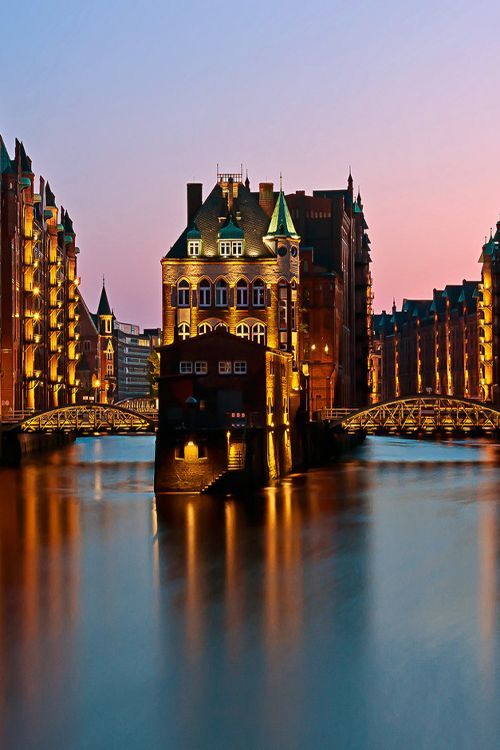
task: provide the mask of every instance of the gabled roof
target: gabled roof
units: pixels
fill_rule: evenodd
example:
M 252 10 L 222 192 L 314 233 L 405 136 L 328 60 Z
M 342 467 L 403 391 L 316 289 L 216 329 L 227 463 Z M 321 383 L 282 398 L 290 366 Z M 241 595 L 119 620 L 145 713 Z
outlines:
M 99 316 L 112 315 L 112 312 L 107 295 L 104 283 L 103 284 L 100 300 L 97 311 L 97 315 Z
M 187 249 L 188 232 L 195 224 L 202 237 L 202 245 L 200 257 L 207 260 L 221 261 L 217 244 L 219 231 L 222 225 L 228 221 L 229 217 L 228 205 L 223 196 L 221 185 L 217 183 L 194 216 L 188 231 L 187 226 L 177 240 L 166 254 L 165 259 L 179 259 L 188 258 Z M 268 217 L 259 204 L 258 198 L 245 185 L 238 183 L 238 195 L 233 201 L 232 212 L 245 237 L 244 258 L 274 258 L 274 254 L 264 243 L 262 238 L 266 236 L 269 222 Z
M 268 236 L 290 237 L 294 239 L 300 238 L 295 229 L 293 222 L 283 191 L 280 190 L 278 197 L 271 219 L 267 233 Z
M 3 174 L 12 173 L 15 171 L 11 160 L 6 147 L 3 140 L 0 135 L 0 173 Z

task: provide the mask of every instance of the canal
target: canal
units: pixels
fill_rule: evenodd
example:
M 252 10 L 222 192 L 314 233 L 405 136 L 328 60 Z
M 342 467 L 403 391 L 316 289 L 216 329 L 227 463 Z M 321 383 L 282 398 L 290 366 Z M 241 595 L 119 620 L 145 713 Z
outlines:
M 171 497 L 157 509 L 152 489 L 154 442 L 152 436 L 79 439 L 74 445 L 24 464 L 21 469 L 0 469 L 0 747 L 19 750 L 205 749 L 420 750 L 498 748 L 500 679 L 500 446 L 481 441 L 432 443 L 375 437 L 331 467 L 289 477 L 277 487 L 263 490 L 252 504 L 193 496 Z

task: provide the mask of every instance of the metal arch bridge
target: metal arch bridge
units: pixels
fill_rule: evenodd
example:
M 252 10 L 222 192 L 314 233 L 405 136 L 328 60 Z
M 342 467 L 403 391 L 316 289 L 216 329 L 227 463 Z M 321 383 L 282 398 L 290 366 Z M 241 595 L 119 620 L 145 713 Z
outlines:
M 95 434 L 124 433 L 140 433 L 151 432 L 155 429 L 153 420 L 144 415 L 116 405 L 94 404 L 87 405 L 70 405 L 39 413 L 29 417 L 20 423 L 19 428 L 21 432 L 31 433 L 74 432 L 85 435 Z
M 351 433 L 361 430 L 369 434 L 381 433 L 396 434 L 407 434 L 444 432 L 448 433 L 457 432 L 468 433 L 481 431 L 490 434 L 500 431 L 500 410 L 481 402 L 449 396 L 433 395 L 414 395 L 375 404 L 358 411 L 342 409 L 328 409 L 322 418 L 333 426 L 339 426 Z
M 158 400 L 152 397 L 135 397 L 115 402 L 114 405 L 142 415 L 154 421 L 158 421 Z

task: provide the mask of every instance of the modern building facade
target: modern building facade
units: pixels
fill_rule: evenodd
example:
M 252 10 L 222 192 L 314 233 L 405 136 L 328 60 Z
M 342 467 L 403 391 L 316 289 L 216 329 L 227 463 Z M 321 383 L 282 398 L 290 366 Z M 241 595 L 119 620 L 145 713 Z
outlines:
M 372 382 L 372 401 L 378 401 L 421 393 L 430 393 L 474 399 L 500 405 L 500 221 L 495 234 L 484 244 L 480 258 L 481 268 L 481 280 L 465 281 L 458 285 L 448 285 L 443 289 L 434 289 L 432 298 L 420 300 L 405 299 L 399 312 L 394 305 L 390 314 L 383 312 L 373 318 L 374 345 L 372 352 L 372 372 L 376 374 Z
M 48 183 L 40 177 L 36 188 L 32 163 L 22 143 L 16 140 L 14 158 L 10 157 L 4 142 L 0 136 L 0 368 L 0 401 L 2 419 L 11 419 L 18 413 L 33 410 L 43 410 L 76 402 L 78 386 L 76 371 L 79 354 L 77 254 L 76 237 L 70 215 L 62 206 L 58 206 Z

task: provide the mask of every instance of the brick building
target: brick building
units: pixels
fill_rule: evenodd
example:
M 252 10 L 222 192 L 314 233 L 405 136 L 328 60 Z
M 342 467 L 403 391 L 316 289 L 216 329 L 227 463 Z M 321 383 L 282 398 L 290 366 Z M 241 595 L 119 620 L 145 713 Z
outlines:
M 203 489 L 213 478 L 230 470 L 238 458 L 237 469 L 252 468 L 267 480 L 290 471 L 291 463 L 292 357 L 291 353 L 274 349 L 231 333 L 220 326 L 209 332 L 185 339 L 177 338 L 173 343 L 160 347 L 160 374 L 158 379 L 159 419 L 155 486 L 158 491 L 176 489 Z
M 481 268 L 481 281 L 464 281 L 458 285 L 448 285 L 443 289 L 434 289 L 432 298 L 424 300 L 404 300 L 400 312 L 394 306 L 391 313 L 384 312 L 373 317 L 374 344 L 372 358 L 372 369 L 378 371 L 381 382 L 371 391 L 373 401 L 426 392 L 475 399 L 500 405 L 500 221 L 495 232 L 483 246 L 480 258 Z
M 78 352 L 78 290 L 76 237 L 69 213 L 62 207 L 57 206 L 55 196 L 44 179 L 40 177 L 36 188 L 31 159 L 27 155 L 22 143 L 16 140 L 14 158 L 11 159 L 3 141 L 0 137 L 0 388 L 1 415 L 3 419 L 13 418 L 16 412 L 47 409 L 76 402 L 78 385 L 76 375 Z

